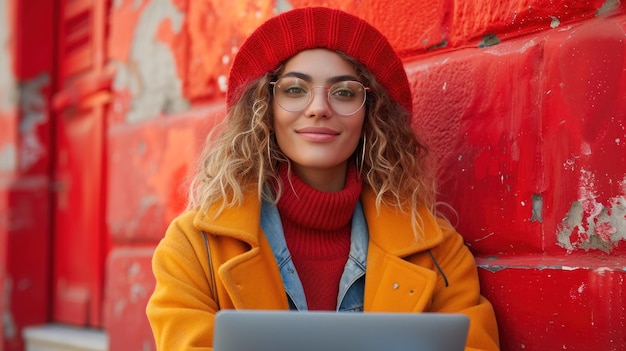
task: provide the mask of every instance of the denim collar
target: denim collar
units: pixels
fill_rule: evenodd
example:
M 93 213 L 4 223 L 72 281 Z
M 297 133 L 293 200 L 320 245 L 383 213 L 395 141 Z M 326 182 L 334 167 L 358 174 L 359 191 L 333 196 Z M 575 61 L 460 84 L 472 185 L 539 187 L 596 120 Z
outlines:
M 364 277 L 365 273 L 369 238 L 369 232 L 360 201 L 356 204 L 352 220 L 351 241 L 349 257 L 340 280 L 339 293 L 337 299 L 337 309 L 341 311 L 363 310 Z M 286 293 L 293 309 L 302 310 L 307 310 L 306 300 L 302 285 L 297 273 L 286 244 L 279 212 L 275 205 L 264 200 L 262 204 L 260 224 L 269 242 L 280 271 Z

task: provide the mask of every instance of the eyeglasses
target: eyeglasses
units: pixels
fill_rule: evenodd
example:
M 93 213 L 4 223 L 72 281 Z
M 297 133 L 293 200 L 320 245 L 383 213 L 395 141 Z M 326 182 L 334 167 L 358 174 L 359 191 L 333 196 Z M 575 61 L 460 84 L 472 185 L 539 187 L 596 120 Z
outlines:
M 309 105 L 312 100 L 314 88 L 323 88 L 328 92 L 327 101 L 335 113 L 346 116 L 352 115 L 359 111 L 363 106 L 366 100 L 366 91 L 370 89 L 357 81 L 342 81 L 334 83 L 330 87 L 320 86 L 314 86 L 305 80 L 297 77 L 287 76 L 270 83 L 273 87 L 273 94 L 279 106 L 285 110 L 291 112 L 297 112 L 301 111 Z

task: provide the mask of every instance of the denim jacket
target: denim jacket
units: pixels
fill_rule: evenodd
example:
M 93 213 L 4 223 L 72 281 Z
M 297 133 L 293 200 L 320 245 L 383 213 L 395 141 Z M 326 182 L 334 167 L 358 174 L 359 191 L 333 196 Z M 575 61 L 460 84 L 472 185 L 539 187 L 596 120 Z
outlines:
M 352 219 L 351 240 L 349 256 L 340 280 L 339 293 L 337 299 L 337 311 L 363 311 L 365 274 L 369 235 L 367 226 L 360 201 L 356 205 Z M 261 211 L 261 226 L 269 242 L 278 265 L 291 310 L 308 310 L 304 291 L 286 244 L 280 216 L 276 206 L 264 200 Z

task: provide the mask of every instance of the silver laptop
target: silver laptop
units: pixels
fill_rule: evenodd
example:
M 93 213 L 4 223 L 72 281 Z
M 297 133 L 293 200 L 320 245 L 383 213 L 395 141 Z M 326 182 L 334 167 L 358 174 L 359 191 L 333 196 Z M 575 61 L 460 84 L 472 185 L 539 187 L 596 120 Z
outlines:
M 363 351 L 464 351 L 469 324 L 469 318 L 461 314 L 422 313 L 326 312 L 268 311 L 248 310 L 221 310 L 216 316 L 214 334 L 214 351 L 348 351 L 354 350 Z

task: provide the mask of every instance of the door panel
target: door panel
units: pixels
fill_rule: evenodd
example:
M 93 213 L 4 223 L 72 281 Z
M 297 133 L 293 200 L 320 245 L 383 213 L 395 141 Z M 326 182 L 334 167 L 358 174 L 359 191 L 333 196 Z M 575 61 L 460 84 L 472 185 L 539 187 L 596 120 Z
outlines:
M 103 287 L 104 257 L 104 212 L 103 119 L 101 108 L 70 110 L 60 114 L 56 128 L 57 152 L 56 165 L 54 173 L 56 188 L 54 237 L 53 312 L 53 321 L 80 325 L 99 326 L 101 322 L 101 304 Z
M 58 66 L 55 75 L 55 90 L 53 105 L 55 122 L 54 135 L 56 146 L 52 173 L 54 178 L 53 227 L 52 320 L 56 322 L 95 327 L 101 327 L 105 260 L 108 247 L 105 229 L 105 142 L 105 119 L 110 88 L 110 78 L 105 71 L 106 57 L 106 26 L 111 0 L 58 0 L 57 44 Z

